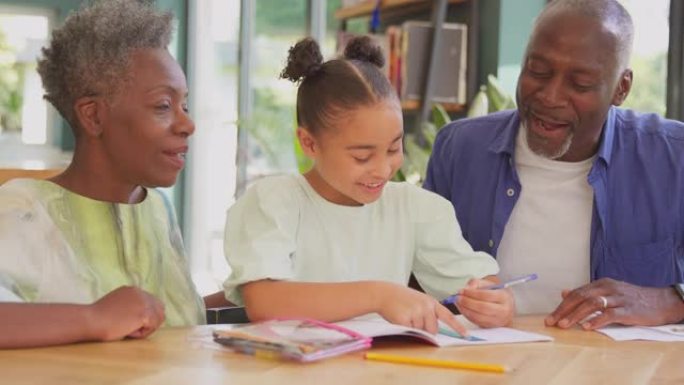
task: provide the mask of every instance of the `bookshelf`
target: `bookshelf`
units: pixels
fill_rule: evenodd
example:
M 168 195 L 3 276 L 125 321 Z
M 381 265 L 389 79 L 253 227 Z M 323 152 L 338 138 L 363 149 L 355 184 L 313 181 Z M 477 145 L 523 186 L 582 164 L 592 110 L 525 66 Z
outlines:
M 383 12 L 390 13 L 412 12 L 415 11 L 429 9 L 433 2 L 432 0 L 381 0 L 381 8 Z M 376 1 L 372 0 L 366 0 L 359 4 L 338 9 L 335 13 L 335 18 L 339 20 L 344 20 L 357 17 L 369 16 L 373 11 L 376 5 Z M 448 4 L 463 3 L 469 0 L 449 0 Z
M 464 112 L 468 106 L 466 104 L 456 103 L 449 103 L 437 102 L 442 105 L 447 112 L 451 112 L 456 113 Z M 421 100 L 405 100 L 401 102 L 402 111 L 403 110 L 408 112 L 417 111 L 421 108 Z
M 422 102 L 433 100 L 435 82 L 440 81 L 433 76 L 437 54 L 437 48 L 443 33 L 443 27 L 452 4 L 459 7 L 458 12 L 467 12 L 465 17 L 468 30 L 466 76 L 466 100 L 471 101 L 477 90 L 477 72 L 479 12 L 478 0 L 380 0 L 379 6 L 381 23 L 390 20 L 394 22 L 410 20 L 417 14 L 426 15 L 431 10 L 432 14 L 430 20 L 435 29 L 432 40 L 432 44 L 428 51 L 429 58 L 425 79 L 425 87 L 421 100 L 402 100 L 402 109 L 408 113 L 417 113 L 416 121 L 418 125 L 422 122 L 428 120 L 432 104 Z M 377 0 L 367 0 L 354 5 L 339 8 L 335 13 L 336 19 L 340 21 L 340 30 L 346 30 L 347 21 L 351 19 L 371 16 L 377 5 Z M 448 112 L 458 114 L 467 111 L 467 104 L 457 103 L 444 103 L 440 102 Z

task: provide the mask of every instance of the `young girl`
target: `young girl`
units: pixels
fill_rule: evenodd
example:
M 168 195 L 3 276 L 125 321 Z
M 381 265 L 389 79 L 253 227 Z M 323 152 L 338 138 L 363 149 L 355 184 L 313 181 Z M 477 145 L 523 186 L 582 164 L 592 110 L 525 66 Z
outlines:
M 233 272 L 224 284 L 227 298 L 236 303 L 244 303 L 249 317 L 254 321 L 276 317 L 295 316 L 335 321 L 375 312 L 391 322 L 436 332 L 438 318 L 460 332 L 466 332 L 449 311 L 437 301 L 457 292 L 476 277 L 463 292 L 456 305 L 465 316 L 481 326 L 508 325 L 514 312 L 513 298 L 507 290 L 476 290 L 495 281 L 498 265 L 490 255 L 473 251 L 463 238 L 450 203 L 437 195 L 407 183 L 389 182 L 403 161 L 402 143 L 403 125 L 400 104 L 389 82 L 380 70 L 384 60 L 379 49 L 371 45 L 369 37 L 350 41 L 343 58 L 323 62 L 317 42 L 306 38 L 290 49 L 288 62 L 281 76 L 299 83 L 297 102 L 298 139 L 305 154 L 315 162 L 313 168 L 304 175 L 271 177 L 257 182 L 228 212 L 225 242 L 226 256 Z M 428 295 L 406 287 L 412 271 Z

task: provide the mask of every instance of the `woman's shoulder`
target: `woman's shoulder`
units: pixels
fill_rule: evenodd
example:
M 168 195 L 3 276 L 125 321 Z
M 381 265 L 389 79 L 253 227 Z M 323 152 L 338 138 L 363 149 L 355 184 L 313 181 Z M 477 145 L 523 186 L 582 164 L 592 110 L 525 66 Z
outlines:
M 29 209 L 38 201 L 43 201 L 48 199 L 50 195 L 50 189 L 45 187 L 48 182 L 41 180 L 20 178 L 9 180 L 0 186 L 0 210 L 15 209 L 21 209 L 19 208 Z

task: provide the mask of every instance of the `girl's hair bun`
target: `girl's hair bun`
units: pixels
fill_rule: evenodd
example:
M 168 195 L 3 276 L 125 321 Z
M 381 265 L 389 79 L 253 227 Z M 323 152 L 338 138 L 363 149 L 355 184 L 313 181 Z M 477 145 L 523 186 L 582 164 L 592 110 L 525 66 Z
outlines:
M 318 44 L 313 38 L 304 38 L 289 49 L 287 61 L 285 68 L 281 72 L 280 77 L 289 80 L 293 82 L 297 82 L 317 73 L 322 68 L 323 58 Z
M 374 44 L 372 40 L 369 36 L 359 36 L 351 39 L 346 46 L 344 53 L 344 58 L 351 60 L 357 60 L 370 63 L 379 68 L 383 67 L 386 62 L 381 49 L 378 45 Z

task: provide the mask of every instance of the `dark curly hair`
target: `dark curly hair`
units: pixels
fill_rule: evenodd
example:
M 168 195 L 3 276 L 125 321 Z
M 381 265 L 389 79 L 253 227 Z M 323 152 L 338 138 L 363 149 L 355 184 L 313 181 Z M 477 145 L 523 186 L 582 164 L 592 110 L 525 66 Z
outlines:
M 310 38 L 303 39 L 290 48 L 287 63 L 280 76 L 299 84 L 297 96 L 297 122 L 300 127 L 305 127 L 309 132 L 316 133 L 322 128 L 330 127 L 331 122 L 343 115 L 347 111 L 363 106 L 371 106 L 387 99 L 398 103 L 398 96 L 381 70 L 384 63 L 384 57 L 379 47 L 373 44 L 369 36 L 354 37 L 346 47 L 343 57 L 324 62 L 317 42 Z

